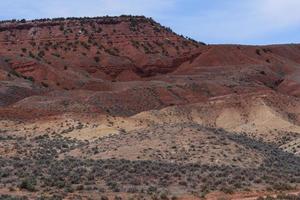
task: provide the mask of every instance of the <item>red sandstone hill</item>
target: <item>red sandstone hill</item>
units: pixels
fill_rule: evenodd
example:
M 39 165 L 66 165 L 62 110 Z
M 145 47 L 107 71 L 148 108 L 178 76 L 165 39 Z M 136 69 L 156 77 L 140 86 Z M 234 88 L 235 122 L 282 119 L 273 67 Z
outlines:
M 146 110 L 157 109 L 172 105 L 178 105 L 201 102 L 213 97 L 232 94 L 238 94 L 268 90 L 295 96 L 300 95 L 299 85 L 300 45 L 249 46 L 235 45 L 207 45 L 180 36 L 151 19 L 140 16 L 122 16 L 116 17 L 81 18 L 67 18 L 47 19 L 28 21 L 5 21 L 0 24 L 0 99 L 1 113 L 5 115 L 11 110 L 22 112 L 35 110 L 45 114 L 70 112 L 91 112 L 112 113 L 116 115 L 132 115 Z

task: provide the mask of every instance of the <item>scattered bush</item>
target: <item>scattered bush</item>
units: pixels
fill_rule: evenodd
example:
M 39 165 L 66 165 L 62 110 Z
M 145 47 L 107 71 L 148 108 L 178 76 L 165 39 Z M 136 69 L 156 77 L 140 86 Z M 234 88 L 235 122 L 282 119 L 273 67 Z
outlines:
M 28 178 L 24 179 L 21 183 L 19 187 L 21 188 L 19 189 L 25 189 L 31 192 L 34 192 L 36 190 L 35 187 L 36 183 L 35 179 L 31 178 Z
M 95 62 L 97 62 L 97 64 L 100 60 L 100 58 L 96 56 L 97 57 L 94 57 Z

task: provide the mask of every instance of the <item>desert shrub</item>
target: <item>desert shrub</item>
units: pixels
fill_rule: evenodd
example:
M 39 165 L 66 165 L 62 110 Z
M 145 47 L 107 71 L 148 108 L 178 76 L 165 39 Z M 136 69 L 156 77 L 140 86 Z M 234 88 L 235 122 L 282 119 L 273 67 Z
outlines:
M 60 32 L 61 31 L 64 31 L 64 25 L 62 23 L 59 27 Z
M 161 193 L 160 195 L 160 199 L 163 200 L 168 200 L 169 199 L 166 193 Z
M 10 73 L 15 76 L 20 77 L 22 76 L 16 71 L 14 70 L 13 69 Z
M 21 197 L 17 196 L 5 195 L 0 195 L 0 199 L 3 200 L 28 200 L 28 197 L 23 196 Z
M 114 200 L 121 200 L 123 199 L 119 196 L 116 196 L 115 195 Z
M 111 181 L 107 183 L 107 186 L 114 192 L 119 192 L 120 191 L 119 186 L 117 182 L 113 182 Z
M 31 41 L 29 42 L 31 46 L 35 47 L 36 45 L 37 44 L 33 41 Z
M 45 56 L 45 52 L 43 51 L 39 51 L 38 56 L 42 58 L 43 57 Z
M 102 197 L 101 195 L 101 200 L 109 200 L 109 198 L 108 197 L 103 195 Z
M 56 53 L 52 53 L 52 55 L 59 58 L 60 56 L 60 54 Z
M 36 191 L 35 187 L 36 183 L 36 180 L 32 178 L 28 178 L 24 179 L 21 183 L 19 187 L 21 188 L 19 189 L 25 189 L 31 192 L 32 192 Z
M 298 200 L 300 199 L 300 195 L 296 196 L 298 195 L 292 195 L 280 194 L 275 197 L 271 196 L 261 197 L 257 198 L 257 200 Z
M 35 80 L 34 77 L 30 76 L 28 77 L 26 77 L 26 79 L 32 82 L 36 81 Z
M 89 50 L 91 46 L 85 42 L 83 41 L 80 42 L 82 46 L 88 50 Z
M 97 62 L 97 64 L 100 60 L 100 58 L 96 56 L 97 57 L 94 57 L 95 62 Z
M 84 190 L 84 186 L 81 184 L 77 186 L 76 190 Z
M 260 56 L 261 54 L 261 53 L 260 49 L 256 49 L 256 54 Z
M 131 31 L 137 31 L 138 22 L 135 18 L 131 17 L 133 18 L 130 18 L 130 27 L 129 27 Z
M 227 194 L 233 194 L 234 191 L 232 187 L 228 186 L 225 186 L 221 188 L 221 191 Z
M 118 50 L 115 48 L 111 49 L 105 49 L 105 51 L 109 54 L 114 56 L 118 56 Z
M 35 56 L 30 50 L 29 55 L 31 58 L 35 58 Z
M 41 82 L 42 86 L 46 87 L 46 88 L 50 86 L 46 83 L 44 82 Z
M 272 50 L 268 48 L 263 48 L 263 52 L 267 53 L 271 52 L 269 53 L 272 53 Z
M 274 183 L 273 185 L 273 189 L 279 191 L 284 190 L 288 190 L 292 189 L 292 185 L 291 187 L 289 184 L 281 182 L 277 183 Z

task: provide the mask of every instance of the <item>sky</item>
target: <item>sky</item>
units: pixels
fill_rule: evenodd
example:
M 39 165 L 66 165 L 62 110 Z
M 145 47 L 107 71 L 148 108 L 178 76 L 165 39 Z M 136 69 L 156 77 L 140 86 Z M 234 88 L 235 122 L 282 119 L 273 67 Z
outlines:
M 300 4 L 300 0 L 2 0 L 0 7 L 0 20 L 17 19 L 23 19 L 52 18 L 56 17 L 103 16 L 105 15 L 116 16 L 124 14 L 139 15 L 144 15 L 147 17 L 151 17 L 163 25 L 171 28 L 175 32 L 209 44 L 264 44 L 287 43 L 300 43 L 300 16 L 299 12 Z

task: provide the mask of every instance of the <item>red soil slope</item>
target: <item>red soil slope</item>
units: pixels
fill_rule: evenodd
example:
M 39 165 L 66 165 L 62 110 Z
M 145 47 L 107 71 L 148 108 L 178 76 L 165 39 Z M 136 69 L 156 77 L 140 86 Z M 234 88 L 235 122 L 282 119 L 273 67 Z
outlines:
M 159 109 L 173 105 L 181 105 L 206 101 L 210 98 L 224 95 L 250 93 L 264 91 L 273 91 L 287 95 L 300 96 L 299 85 L 300 45 L 249 46 L 233 45 L 205 45 L 178 35 L 149 18 L 142 17 L 122 16 L 121 17 L 75 18 L 47 20 L 49 19 L 21 22 L 1 22 L 0 27 L 0 114 L 2 118 L 23 116 L 32 117 L 39 115 L 48 115 L 69 112 L 91 112 L 108 113 L 114 115 L 129 116 L 146 110 Z

